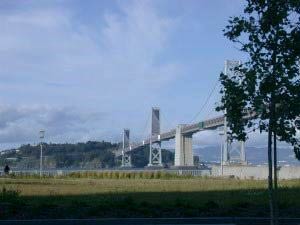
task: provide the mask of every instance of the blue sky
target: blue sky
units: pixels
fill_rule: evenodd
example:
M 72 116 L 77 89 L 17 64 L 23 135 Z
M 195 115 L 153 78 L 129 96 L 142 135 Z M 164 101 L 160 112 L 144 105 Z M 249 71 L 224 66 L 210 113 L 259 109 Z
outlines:
M 162 129 L 166 130 L 176 124 L 193 122 L 214 116 L 213 108 L 218 99 L 218 89 L 214 92 L 206 108 L 192 121 L 195 116 L 200 110 L 223 68 L 225 59 L 244 59 L 245 57 L 234 44 L 225 39 L 222 32 L 230 16 L 241 14 L 244 2 L 239 0 L 144 0 L 136 1 L 86 0 L 46 0 L 42 1 L 22 0 L 1 0 L 0 5 L 0 25 L 1 29 L 0 42 L 0 139 L 1 149 L 19 144 L 37 142 L 39 129 L 45 129 L 48 142 L 74 142 L 92 140 L 121 140 L 122 128 L 130 128 L 133 141 L 139 139 L 147 134 L 146 122 L 152 106 L 160 106 L 162 114 Z M 207 132 L 195 135 L 195 145 L 216 145 L 217 132 Z M 263 139 L 256 138 L 251 143 L 264 143 Z

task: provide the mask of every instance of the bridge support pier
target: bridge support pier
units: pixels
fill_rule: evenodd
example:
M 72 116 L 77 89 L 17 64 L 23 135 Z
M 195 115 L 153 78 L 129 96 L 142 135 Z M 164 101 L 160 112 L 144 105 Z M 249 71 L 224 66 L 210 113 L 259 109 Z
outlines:
M 182 134 L 182 131 L 183 125 L 179 125 L 176 127 L 175 142 L 175 160 L 174 165 L 175 167 L 179 167 L 194 166 L 193 158 L 192 143 L 192 134 L 186 134 L 188 135 Z
M 242 164 L 247 164 L 246 156 L 245 151 L 245 142 L 243 141 L 239 144 L 241 144 L 240 155 L 240 160 Z

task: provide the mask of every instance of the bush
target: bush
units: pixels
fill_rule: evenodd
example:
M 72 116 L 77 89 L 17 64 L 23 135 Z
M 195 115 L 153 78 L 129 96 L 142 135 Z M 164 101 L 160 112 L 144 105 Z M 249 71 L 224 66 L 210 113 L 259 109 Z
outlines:
M 220 207 L 219 204 L 214 201 L 208 201 L 204 204 L 205 208 L 210 209 L 218 209 Z
M 154 173 L 154 179 L 160 179 L 161 177 L 161 171 L 158 171 Z
M 135 175 L 136 180 L 137 179 L 139 179 L 143 178 L 143 172 L 137 172 Z
M 19 200 L 20 192 L 21 191 L 15 190 L 7 190 L 4 186 L 0 192 L 0 202 L 13 202 L 17 200 Z
M 113 179 L 119 179 L 119 172 L 117 171 L 113 171 L 111 177 Z
M 173 178 L 180 179 L 186 179 L 195 178 L 191 175 L 177 175 L 175 172 L 159 171 L 152 170 L 154 171 L 80 171 L 61 174 L 57 175 L 58 174 L 47 174 L 43 175 L 43 178 L 73 178 L 77 179 L 81 178 L 100 179 L 175 179 Z M 38 179 L 40 178 L 38 173 L 34 174 L 26 173 L 20 173 L 16 174 L 12 173 L 13 174 L 9 174 L 10 178 L 15 178 L 34 179 Z

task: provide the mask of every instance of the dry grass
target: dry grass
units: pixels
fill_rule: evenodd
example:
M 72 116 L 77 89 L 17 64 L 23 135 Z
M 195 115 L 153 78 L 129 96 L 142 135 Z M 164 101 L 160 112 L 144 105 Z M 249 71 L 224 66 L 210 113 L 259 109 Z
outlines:
M 0 179 L 0 186 L 4 186 L 10 189 L 15 189 L 20 190 L 22 195 L 27 196 L 43 195 L 43 196 L 55 193 L 59 195 L 78 195 L 87 194 L 108 193 L 119 192 L 117 193 L 140 192 L 186 192 L 209 191 L 231 190 L 252 189 L 257 189 L 266 188 L 266 181 L 244 181 L 232 179 L 228 180 L 229 179 L 185 179 L 187 180 L 179 179 L 166 180 L 156 179 L 136 179 L 132 180 L 124 179 L 53 179 L 41 179 L 43 180 L 35 179 Z M 280 184 L 283 186 L 294 186 L 299 183 L 296 181 L 287 181 Z
M 48 179 L 0 179 L 0 186 L 20 190 L 22 195 L 27 196 L 44 195 L 48 195 L 55 192 L 56 194 L 63 195 L 78 195 L 87 194 L 108 193 L 119 192 L 117 193 L 140 192 L 187 192 L 210 191 L 221 191 L 257 189 L 266 189 L 267 185 L 266 181 L 250 180 L 244 180 L 212 178 L 179 179 L 170 179 L 166 180 L 158 179 L 135 179 L 131 180 L 125 179 L 58 179 L 50 178 Z M 280 187 L 295 187 L 300 188 L 300 180 L 287 180 L 285 181 L 280 181 Z
M 267 185 L 266 181 L 245 180 L 210 178 L 178 179 L 85 179 L 62 179 L 49 178 L 45 179 L 0 179 L 0 187 L 6 187 L 7 190 L 20 190 L 19 203 L 13 207 L 19 214 L 19 207 L 27 212 L 22 214 L 13 215 L 13 210 L 5 214 L 3 218 L 42 218 L 46 217 L 63 218 L 69 217 L 84 218 L 110 216 L 116 217 L 141 216 L 220 216 L 228 215 L 233 216 L 262 216 L 268 214 L 268 196 L 266 190 Z M 300 180 L 280 181 L 279 203 L 282 215 L 295 216 L 299 214 L 299 210 L 294 210 L 300 208 L 300 199 L 296 197 L 300 189 Z M 152 208 L 158 209 L 153 211 Z

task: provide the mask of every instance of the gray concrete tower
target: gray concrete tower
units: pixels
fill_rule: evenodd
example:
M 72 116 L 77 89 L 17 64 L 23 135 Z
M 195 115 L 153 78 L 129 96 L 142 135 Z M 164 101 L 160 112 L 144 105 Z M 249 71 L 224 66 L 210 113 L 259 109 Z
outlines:
M 161 147 L 161 143 L 160 141 L 155 143 L 152 142 L 152 139 L 157 137 L 158 140 L 160 140 L 160 110 L 158 107 L 154 107 L 152 108 L 151 123 L 151 129 L 149 149 L 150 150 L 149 155 L 149 162 L 148 166 L 162 166 L 162 160 Z
M 192 143 L 192 134 L 182 134 L 182 129 L 184 125 L 179 125 L 176 127 L 175 142 L 175 160 L 174 165 L 175 167 L 179 167 L 194 166 L 193 158 Z
M 129 147 L 130 145 L 130 130 L 128 129 L 124 129 L 123 134 L 122 157 L 122 165 L 120 166 L 125 167 L 132 167 L 131 160 L 131 156 L 129 152 L 125 152 L 125 149 Z
M 245 142 L 240 142 L 240 146 L 235 148 L 233 148 L 232 143 L 230 143 L 229 144 L 227 132 L 228 133 L 227 123 L 226 112 L 225 110 L 224 126 L 224 130 L 223 149 L 223 165 L 229 164 L 233 161 L 238 162 L 242 164 L 246 164 L 245 146 Z M 240 62 L 242 61 L 230 60 L 225 60 L 224 70 L 224 74 L 228 76 L 232 76 L 237 72 L 233 70 L 242 63 Z M 233 157 L 232 159 L 232 153 L 233 153 L 235 152 L 237 153 L 239 157 L 234 159 Z

